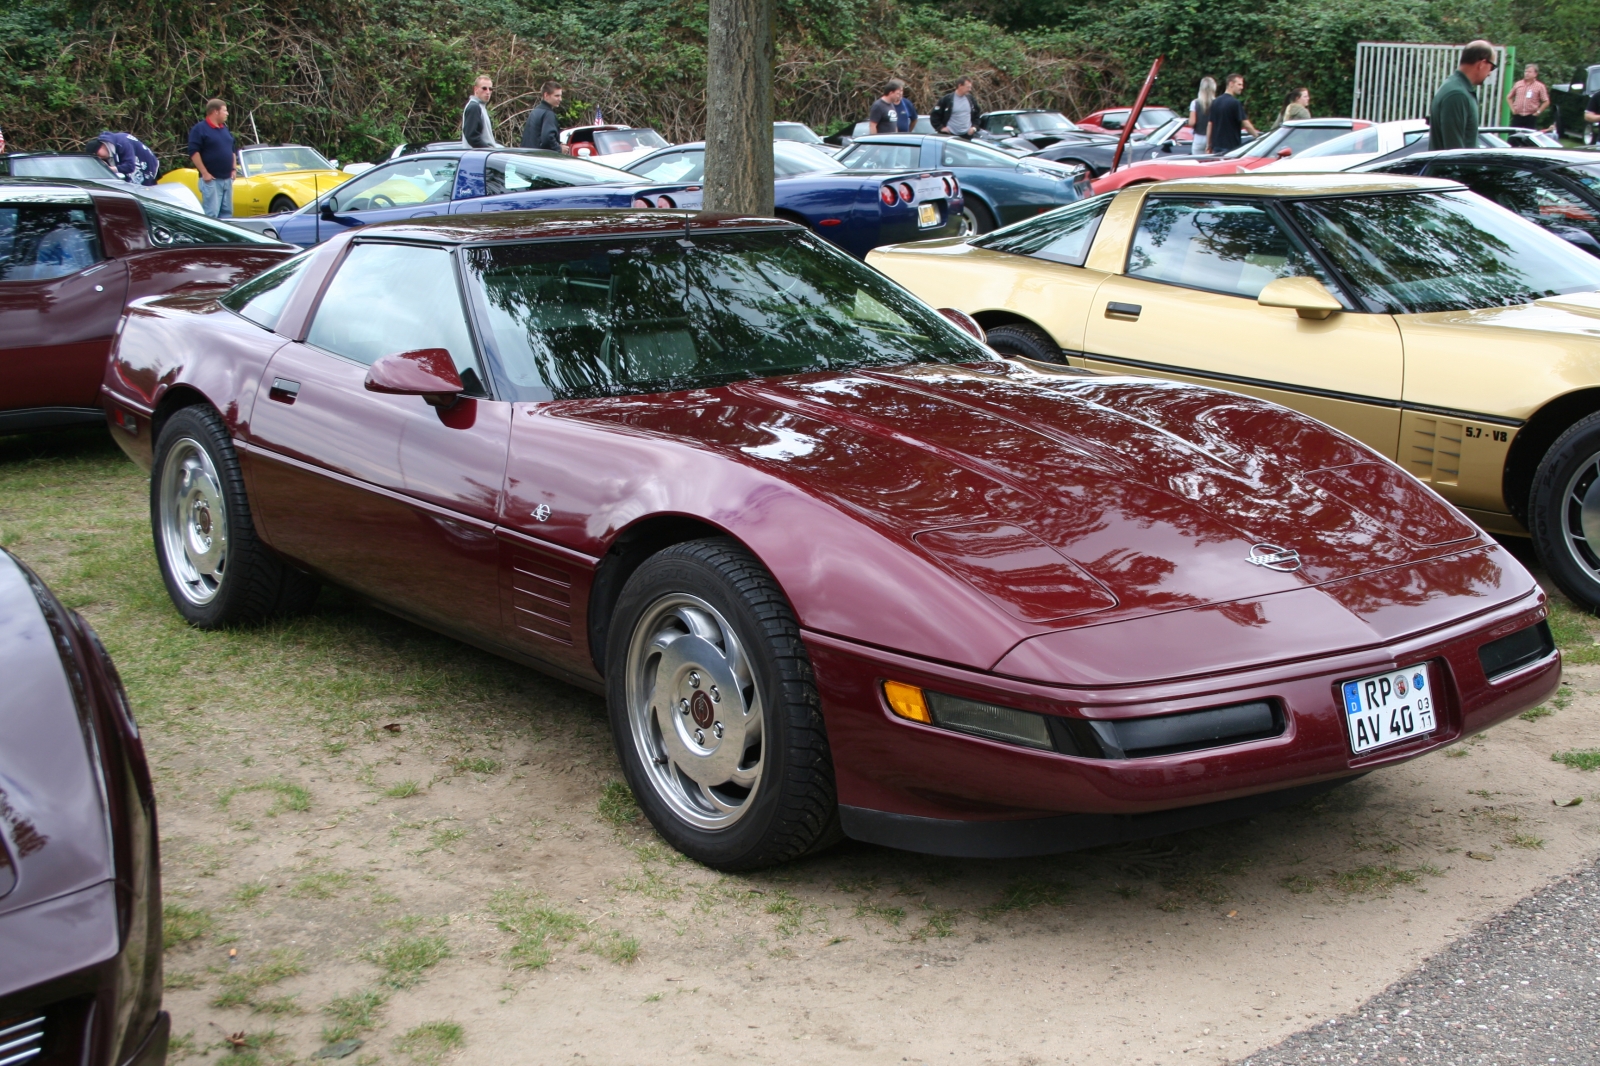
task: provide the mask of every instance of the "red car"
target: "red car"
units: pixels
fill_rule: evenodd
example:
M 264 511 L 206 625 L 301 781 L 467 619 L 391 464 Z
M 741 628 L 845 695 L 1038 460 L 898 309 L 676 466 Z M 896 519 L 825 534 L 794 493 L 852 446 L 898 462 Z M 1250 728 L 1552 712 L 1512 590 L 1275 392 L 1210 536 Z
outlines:
M 1286 123 L 1266 134 L 1223 155 L 1190 156 L 1171 155 L 1143 160 L 1126 165 L 1094 181 L 1092 186 L 1095 193 L 1115 191 L 1128 185 L 1178 178 L 1240 173 L 1255 169 L 1351 131 L 1371 125 L 1369 121 L 1344 118 L 1320 118 Z
M 227 287 L 295 254 L 298 250 L 149 198 L 99 185 L 22 179 L 0 179 L 0 381 L 0 434 L 104 420 L 98 394 L 108 352 L 126 303 L 141 297 L 204 287 Z
M 148 300 L 131 309 L 104 383 L 115 439 L 152 477 L 152 523 L 159 564 L 176 609 L 201 628 L 243 623 L 310 604 L 320 579 L 339 583 L 424 624 L 607 695 L 619 759 L 639 804 L 666 840 L 704 864 L 735 870 L 795 858 L 844 836 L 950 855 L 1023 855 L 1151 834 L 1263 810 L 1473 734 L 1548 697 L 1561 673 L 1539 586 L 1503 548 L 1401 469 L 1327 426 L 1257 399 L 1183 384 L 1102 376 L 994 355 L 959 311 L 942 315 L 805 229 L 775 220 L 665 212 L 503 214 L 378 225 L 350 232 L 227 293 Z
M 1100 110 L 1077 120 L 1075 124 L 1087 132 L 1118 135 L 1123 131 L 1132 112 L 1132 107 L 1119 107 Z M 1141 110 L 1135 125 L 1135 132 L 1147 133 L 1159 127 L 1177 115 L 1173 109 L 1161 106 L 1148 105 Z M 1180 131 L 1178 139 L 1187 144 L 1192 139 L 1192 131 L 1186 128 Z

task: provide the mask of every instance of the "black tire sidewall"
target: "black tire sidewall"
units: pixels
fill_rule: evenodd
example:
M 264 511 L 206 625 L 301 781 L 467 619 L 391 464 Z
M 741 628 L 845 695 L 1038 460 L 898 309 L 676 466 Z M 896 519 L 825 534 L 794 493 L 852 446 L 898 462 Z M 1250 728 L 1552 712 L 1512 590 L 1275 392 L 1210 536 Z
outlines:
M 1566 486 L 1575 473 L 1600 453 L 1600 413 L 1579 421 L 1559 437 L 1541 461 L 1530 492 L 1528 512 L 1528 526 L 1539 557 L 1558 586 L 1583 609 L 1600 614 L 1600 582 L 1575 559 L 1567 543 L 1564 530 Z
M 991 232 L 996 228 L 996 221 L 994 215 L 983 202 L 975 198 L 968 198 L 964 205 L 964 213 L 969 214 L 971 218 L 972 233 L 976 235 Z
M 1002 354 L 1015 354 L 1039 362 L 1063 364 L 1065 360 L 1056 344 L 1040 331 L 1031 327 L 1012 325 L 1001 325 L 987 332 L 989 346 Z
M 283 194 L 275 195 L 269 205 L 269 214 L 289 213 L 298 209 L 298 207 L 291 198 Z M 287 202 L 290 206 L 286 208 L 279 208 L 280 202 Z
M 737 588 L 717 567 L 676 545 L 650 558 L 632 575 L 622 591 L 612 617 L 607 644 L 607 701 L 614 742 L 624 775 L 642 812 L 665 840 L 683 854 L 714 868 L 738 871 L 770 863 L 771 841 L 785 815 L 784 783 L 788 777 L 790 755 L 789 714 L 792 695 L 785 692 L 783 673 L 764 625 Z M 688 592 L 708 602 L 734 625 L 756 672 L 764 710 L 762 779 L 752 808 L 728 829 L 705 831 L 682 821 L 657 792 L 645 768 L 632 731 L 626 695 L 629 644 L 643 613 L 663 596 L 675 592 Z
M 150 498 L 152 530 L 160 572 L 174 606 L 188 622 L 204 630 L 225 625 L 240 612 L 235 601 L 243 594 L 239 571 L 245 563 L 240 550 L 240 531 L 251 527 L 248 505 L 236 487 L 237 458 L 219 416 L 210 408 L 196 405 L 182 408 L 166 420 L 156 443 L 151 474 Z M 193 439 L 205 450 L 218 474 L 225 505 L 229 544 L 224 576 L 216 596 L 205 605 L 196 605 L 184 597 L 169 562 L 161 529 L 160 513 L 164 468 L 168 454 L 178 440 Z

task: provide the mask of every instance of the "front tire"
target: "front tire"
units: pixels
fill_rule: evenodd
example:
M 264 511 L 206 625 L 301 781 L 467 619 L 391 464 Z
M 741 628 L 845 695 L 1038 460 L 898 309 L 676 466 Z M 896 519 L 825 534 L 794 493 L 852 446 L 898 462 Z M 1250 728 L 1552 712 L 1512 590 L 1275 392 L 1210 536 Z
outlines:
M 292 198 L 285 194 L 278 194 L 273 197 L 269 207 L 269 214 L 279 214 L 292 212 L 297 210 L 298 206 Z
M 1003 355 L 1018 356 L 1043 363 L 1064 364 L 1066 359 L 1051 337 L 1042 330 L 1030 325 L 1008 324 L 987 331 L 987 343 L 994 350 Z
M 642 811 L 665 840 L 690 858 L 720 870 L 746 870 L 788 861 L 828 846 L 839 838 L 833 768 L 811 666 L 794 615 L 775 580 L 748 551 L 730 539 L 714 538 L 677 544 L 651 557 L 630 577 L 619 598 L 610 627 L 606 657 L 610 721 L 622 769 Z
M 1536 551 L 1558 587 L 1585 610 L 1600 614 L 1600 412 L 1577 422 L 1554 442 L 1541 461 L 1530 493 L 1528 523 Z
M 165 421 L 155 445 L 151 481 L 151 519 L 157 557 L 170 598 L 181 615 L 193 626 L 206 630 L 256 622 L 274 615 L 306 610 L 317 596 L 317 580 L 292 568 L 268 550 L 256 536 L 237 456 L 220 415 L 210 406 L 196 405 L 180 409 Z

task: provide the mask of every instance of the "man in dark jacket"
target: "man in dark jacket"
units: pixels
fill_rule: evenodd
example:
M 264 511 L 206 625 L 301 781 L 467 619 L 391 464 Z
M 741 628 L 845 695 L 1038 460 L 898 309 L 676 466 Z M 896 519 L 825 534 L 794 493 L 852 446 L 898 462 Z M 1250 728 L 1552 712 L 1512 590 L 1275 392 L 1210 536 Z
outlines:
M 541 88 L 541 101 L 530 113 L 521 136 L 520 147 L 559 151 L 559 123 L 557 112 L 562 103 L 563 91 L 556 81 L 546 81 Z
M 1433 97 L 1429 112 L 1429 140 L 1427 148 L 1431 151 L 1477 147 L 1480 113 L 1476 90 L 1496 68 L 1493 47 L 1488 41 L 1476 40 L 1463 48 L 1458 69 L 1442 84 Z
M 462 118 L 462 137 L 468 146 L 474 148 L 491 148 L 500 147 L 493 134 L 492 121 L 487 110 L 488 104 L 493 92 L 492 78 L 481 74 L 474 82 L 469 99 L 464 108 Z
M 159 168 L 157 157 L 142 141 L 128 133 L 104 131 L 85 146 L 87 151 L 98 156 L 123 180 L 132 184 L 146 186 L 155 185 Z
M 976 97 L 972 92 L 972 78 L 963 76 L 959 80 L 952 93 L 947 94 L 938 101 L 930 116 L 930 122 L 936 131 L 970 138 L 975 136 L 983 113 Z

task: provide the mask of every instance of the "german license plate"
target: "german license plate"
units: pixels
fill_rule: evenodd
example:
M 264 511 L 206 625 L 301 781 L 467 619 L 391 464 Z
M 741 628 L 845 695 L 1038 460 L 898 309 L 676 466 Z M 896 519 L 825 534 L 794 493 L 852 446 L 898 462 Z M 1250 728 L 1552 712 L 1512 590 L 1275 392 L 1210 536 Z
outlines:
M 1436 726 L 1433 698 L 1433 683 L 1428 665 L 1424 663 L 1392 672 L 1345 682 L 1342 686 L 1351 750 L 1356 754 L 1433 732 Z
M 939 211 L 937 205 L 932 203 L 925 203 L 918 206 L 918 228 L 929 228 L 938 226 L 940 222 Z

